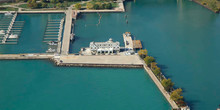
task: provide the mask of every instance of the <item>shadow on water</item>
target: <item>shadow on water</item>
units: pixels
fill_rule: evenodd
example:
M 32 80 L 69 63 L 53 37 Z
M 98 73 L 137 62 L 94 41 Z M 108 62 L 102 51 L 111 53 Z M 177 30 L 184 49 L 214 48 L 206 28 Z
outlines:
M 197 103 L 201 102 L 197 100 L 192 100 L 188 101 L 186 100 L 187 103 L 191 110 L 194 110 L 195 105 L 197 105 Z
M 73 47 L 74 42 L 75 42 L 81 38 L 75 35 L 74 38 L 74 40 L 70 41 L 70 45 L 69 50 L 70 48 L 70 52 L 71 54 L 74 48 Z

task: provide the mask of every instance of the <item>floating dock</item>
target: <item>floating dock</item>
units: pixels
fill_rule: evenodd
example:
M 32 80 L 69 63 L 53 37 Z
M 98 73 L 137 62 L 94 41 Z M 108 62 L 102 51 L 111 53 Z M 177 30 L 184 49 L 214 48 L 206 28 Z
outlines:
M 63 29 L 64 18 L 63 18 L 60 23 L 59 32 L 58 36 L 58 40 L 57 53 L 60 54 L 61 50 L 61 40 Z
M 5 42 L 6 44 L 6 42 L 8 38 L 13 25 L 17 16 L 17 11 L 13 16 L 13 17 L 8 28 L 8 29 L 5 34 L 2 40 L 3 45 Z

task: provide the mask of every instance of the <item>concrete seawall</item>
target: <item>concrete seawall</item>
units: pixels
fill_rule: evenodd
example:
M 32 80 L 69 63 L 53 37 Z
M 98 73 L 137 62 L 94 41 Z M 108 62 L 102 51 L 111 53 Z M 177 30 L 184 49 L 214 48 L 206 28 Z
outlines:
M 87 63 L 89 64 L 83 63 L 85 64 L 81 63 L 56 63 L 57 66 L 69 66 L 84 67 L 100 67 L 115 68 L 143 68 L 143 65 L 137 65 L 123 64 L 91 64 Z

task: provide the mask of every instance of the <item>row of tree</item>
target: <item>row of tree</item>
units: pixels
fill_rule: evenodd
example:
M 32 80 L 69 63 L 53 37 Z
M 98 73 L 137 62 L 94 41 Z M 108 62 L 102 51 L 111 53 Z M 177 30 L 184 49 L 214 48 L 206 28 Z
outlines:
M 170 80 L 172 79 L 166 79 L 162 73 L 160 68 L 158 67 L 156 61 L 155 63 L 155 58 L 151 56 L 148 56 L 148 52 L 145 48 L 144 50 L 140 50 L 138 51 L 138 55 L 144 60 L 146 65 L 151 69 L 154 74 L 158 79 L 161 83 L 165 90 L 169 93 L 170 93 L 171 99 L 175 101 L 176 102 L 178 106 L 186 106 L 186 102 L 185 104 L 184 99 L 182 95 L 182 90 L 183 89 L 179 88 L 175 90 L 174 91 L 173 85 L 174 87 L 174 83 Z
M 112 3 L 107 3 L 95 2 L 97 3 L 88 2 L 86 5 L 87 9 L 112 9 L 113 5 L 112 7 Z
M 53 7 L 60 8 L 64 7 L 68 7 L 68 2 L 63 2 L 63 0 L 41 0 L 40 2 L 36 2 L 36 0 L 29 0 L 27 1 L 28 7 L 33 8 L 47 8 L 49 5 L 49 3 L 53 4 Z

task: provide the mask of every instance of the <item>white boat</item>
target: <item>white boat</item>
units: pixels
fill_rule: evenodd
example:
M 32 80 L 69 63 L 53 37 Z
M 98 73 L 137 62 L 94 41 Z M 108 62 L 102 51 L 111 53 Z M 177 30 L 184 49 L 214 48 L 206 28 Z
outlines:
M 74 39 L 75 34 L 72 33 L 70 36 L 70 40 L 73 41 Z
M 5 31 L 4 30 L 0 30 L 0 35 L 4 35 L 5 33 Z
M 7 12 L 3 15 L 7 16 L 11 16 L 13 14 L 11 12 Z
M 55 52 L 55 49 L 49 48 L 46 52 L 48 53 Z
M 51 45 L 57 45 L 57 43 L 53 41 L 52 41 L 47 44 Z
M 18 38 L 18 35 L 16 34 L 12 34 L 8 37 L 11 38 Z

